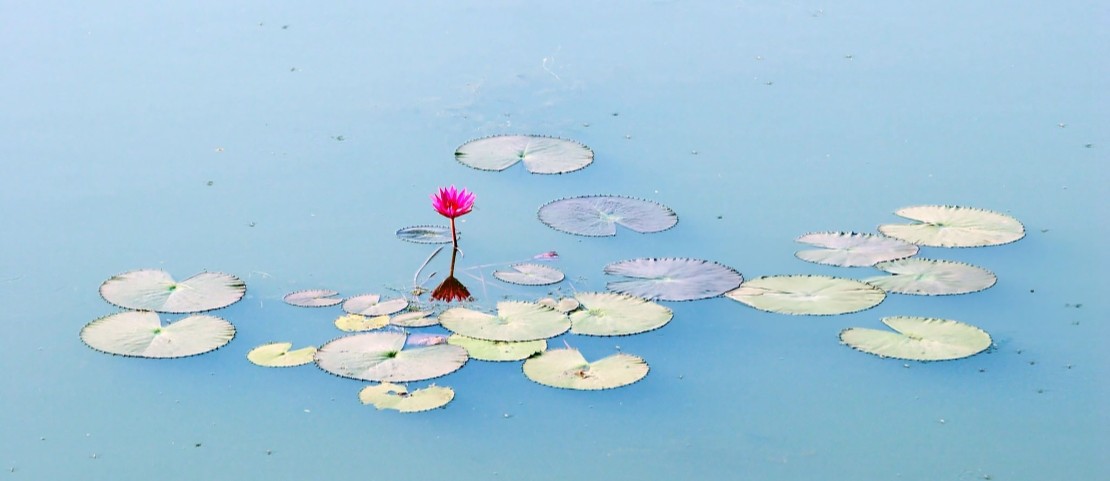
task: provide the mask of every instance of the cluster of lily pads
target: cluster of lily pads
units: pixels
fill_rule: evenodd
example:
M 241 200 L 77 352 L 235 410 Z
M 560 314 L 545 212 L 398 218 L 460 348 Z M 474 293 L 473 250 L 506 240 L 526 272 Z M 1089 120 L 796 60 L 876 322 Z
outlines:
M 661 328 L 674 318 L 671 310 L 655 301 L 692 301 L 724 296 L 759 310 L 790 315 L 836 315 L 862 311 L 882 303 L 888 292 L 915 295 L 948 295 L 975 292 L 993 286 L 996 277 L 986 269 L 952 261 L 915 258 L 920 246 L 967 247 L 1006 244 L 1025 235 L 1021 222 L 1002 214 L 974 208 L 947 206 L 916 206 L 895 212 L 912 223 L 880 226 L 878 234 L 827 232 L 807 234 L 797 240 L 820 248 L 797 252 L 799 260 L 844 267 L 874 267 L 888 274 L 859 280 L 817 275 L 766 276 L 746 281 L 738 270 L 713 261 L 688 258 L 638 258 L 614 262 L 604 267 L 604 273 L 621 278 L 607 282 L 607 292 L 575 292 L 560 299 L 503 300 L 485 308 L 472 302 L 457 305 L 422 298 L 426 291 L 416 286 L 411 293 L 388 299 L 373 293 L 344 298 L 329 290 L 298 291 L 283 297 L 287 304 L 304 307 L 341 306 L 344 312 L 333 324 L 346 334 L 322 345 L 292 350 L 292 342 L 269 343 L 249 351 L 248 360 L 264 367 L 288 367 L 312 363 L 335 376 L 373 382 L 359 392 L 360 401 L 380 408 L 414 413 L 444 406 L 455 397 L 452 388 L 433 385 L 411 391 L 403 383 L 434 379 L 458 370 L 471 359 L 502 362 L 523 361 L 522 372 L 530 380 L 551 387 L 582 390 L 610 389 L 636 383 L 650 370 L 644 359 L 622 351 L 591 362 L 573 347 L 549 348 L 547 340 L 568 333 L 586 336 L 628 336 Z M 164 326 L 154 312 L 197 312 L 221 307 L 242 298 L 245 286 L 231 275 L 204 273 L 177 284 L 163 272 L 141 270 L 111 278 L 100 288 L 105 300 L 135 311 L 94 320 L 82 332 L 82 338 L 93 348 L 109 353 L 145 357 L 178 357 L 206 352 L 226 344 L 234 334 L 232 326 L 197 315 Z M 882 357 L 928 361 L 956 359 L 980 353 L 992 344 L 989 335 L 980 329 L 958 321 L 905 316 L 882 319 L 894 332 L 860 328 L 847 328 L 839 335 L 843 344 Z M 643 234 L 668 230 L 678 223 L 677 213 L 660 203 L 619 195 L 594 195 L 558 199 L 539 207 L 538 220 L 557 231 L 580 236 L 614 236 L 620 227 Z M 460 163 L 479 170 L 502 171 L 519 162 L 534 174 L 559 174 L 580 170 L 593 162 L 593 151 L 578 142 L 548 137 L 512 135 L 478 139 L 458 147 L 455 156 Z M 565 281 L 564 273 L 546 263 L 522 261 L 492 273 L 499 281 L 522 286 L 552 286 Z M 448 226 L 418 225 L 397 230 L 399 239 L 419 243 L 449 243 L 458 239 Z M 417 331 L 437 325 L 450 333 Z M 541 262 L 555 255 L 537 256 Z

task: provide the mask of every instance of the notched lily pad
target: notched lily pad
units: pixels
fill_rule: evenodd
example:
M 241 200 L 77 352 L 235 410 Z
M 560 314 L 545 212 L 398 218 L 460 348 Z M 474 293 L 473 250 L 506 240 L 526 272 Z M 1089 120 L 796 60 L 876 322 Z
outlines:
M 981 209 L 965 207 L 937 205 L 927 205 L 902 208 L 894 213 L 899 216 L 915 221 L 911 224 L 889 224 L 879 226 L 879 231 L 888 236 L 904 240 L 914 244 L 936 247 L 974 247 L 1000 245 L 1017 241 L 1025 235 L 1024 227 L 1018 220 L 1008 215 Z
M 402 228 L 396 232 L 397 237 L 401 239 L 409 242 L 425 244 L 443 244 L 452 242 L 451 235 L 451 231 L 449 226 L 432 225 L 419 225 Z
M 547 297 L 549 298 L 542 298 L 536 302 L 541 305 L 563 313 L 569 313 L 579 308 L 581 305 L 579 301 L 573 298 L 563 298 L 557 301 L 553 298 Z
M 873 267 L 892 274 L 888 276 L 873 277 L 863 280 L 888 292 L 916 295 L 951 295 L 971 293 L 987 289 L 995 284 L 997 279 L 994 274 L 983 268 L 959 262 L 915 258 L 886 262 L 877 264 Z
M 686 258 L 641 258 L 616 262 L 608 265 L 604 269 L 605 274 L 625 276 L 632 279 L 608 282 L 607 286 L 609 290 L 650 300 L 685 301 L 716 297 L 740 285 L 743 280 L 742 275 L 734 269 L 711 261 Z
M 406 333 L 385 331 L 357 334 L 338 338 L 320 347 L 315 356 L 316 364 L 325 371 L 338 376 L 369 381 L 386 381 L 401 382 L 416 381 L 443 376 L 461 368 L 468 359 L 465 348 L 446 344 L 441 344 L 424 347 L 406 348 Z
M 373 330 L 382 328 L 390 324 L 390 319 L 389 315 L 371 316 L 373 317 L 357 314 L 350 314 L 341 316 L 334 321 L 334 325 L 339 329 L 346 332 L 360 332 Z
M 566 332 L 572 324 L 566 315 L 536 303 L 513 301 L 497 302 L 497 314 L 493 315 L 460 307 L 448 309 L 439 315 L 440 324 L 445 328 L 459 334 L 474 338 L 495 341 L 530 341 L 550 338 Z
M 450 387 L 432 385 L 428 387 L 409 392 L 405 386 L 391 383 L 384 382 L 379 384 L 365 387 L 359 393 L 359 398 L 362 404 L 373 404 L 378 410 L 391 409 L 403 413 L 423 412 L 443 407 L 453 399 L 455 393 Z
M 366 294 L 347 299 L 343 304 L 343 310 L 352 314 L 358 314 L 366 316 L 377 316 L 393 314 L 404 309 L 408 306 L 408 301 L 403 298 L 397 298 L 382 300 L 378 294 Z
M 338 295 L 338 291 L 326 290 L 304 290 L 288 294 L 283 297 L 283 301 L 291 305 L 299 307 L 327 307 L 336 305 L 342 303 L 344 299 L 332 297 Z
M 242 280 L 229 274 L 214 272 L 203 272 L 180 282 L 176 281 L 167 273 L 161 270 L 143 269 L 116 275 L 104 282 L 100 287 L 100 294 L 107 302 L 127 309 L 144 310 L 167 313 L 192 313 L 212 310 L 228 306 L 240 300 L 245 295 L 246 287 Z
M 265 367 L 292 367 L 312 363 L 316 350 L 316 346 L 309 346 L 295 350 L 290 350 L 293 343 L 285 342 L 276 342 L 262 345 L 255 348 L 248 352 L 247 357 L 249 361 L 257 365 Z
M 171 323 L 163 324 L 157 313 L 146 311 L 126 311 L 100 318 L 89 323 L 81 330 L 80 337 L 89 347 L 102 352 L 124 356 L 150 358 L 177 358 L 198 355 L 218 349 L 232 340 L 235 335 L 235 328 L 227 320 L 207 315 L 192 315 Z
M 882 322 L 897 332 L 864 328 L 849 328 L 840 332 L 840 342 L 857 350 L 882 357 L 922 361 L 937 361 L 958 359 L 972 356 L 988 349 L 992 343 L 990 335 L 977 327 L 954 320 L 919 317 L 900 316 L 883 318 Z
M 530 172 L 536 174 L 559 174 L 580 170 L 593 162 L 594 154 L 592 150 L 578 142 L 556 138 L 530 135 L 500 135 L 472 140 L 457 148 L 455 155 L 456 160 L 463 164 L 476 169 L 491 171 L 501 171 L 521 161 Z
M 652 233 L 667 230 L 677 224 L 678 218 L 674 211 L 664 205 L 650 201 L 620 196 L 596 195 L 560 199 L 546 204 L 539 209 L 538 216 L 541 222 L 556 230 L 580 236 L 616 236 L 616 226 L 620 225 L 633 231 L 641 233 Z
M 567 348 L 546 351 L 527 360 L 523 366 L 524 374 L 531 380 L 540 384 L 558 388 L 580 390 L 601 390 L 615 388 L 632 384 L 644 378 L 650 369 L 642 358 L 624 353 L 615 354 L 593 362 L 587 361 L 577 349 Z
M 435 325 L 439 323 L 438 318 L 432 315 L 432 311 L 410 311 L 395 315 L 389 319 L 389 323 L 395 326 L 404 327 L 426 327 Z
M 572 325 L 571 332 L 582 335 L 605 336 L 616 336 L 636 334 L 660 328 L 672 319 L 673 313 L 670 309 L 656 303 L 640 298 L 623 294 L 611 293 L 581 292 L 575 295 L 584 308 L 570 314 Z
M 795 315 L 837 315 L 861 311 L 874 307 L 884 300 L 885 292 L 875 286 L 855 280 L 826 276 L 804 275 L 786 275 L 784 276 L 769 276 L 747 281 L 738 288 L 725 294 L 729 298 L 763 311 Z
M 799 259 L 820 264 L 844 267 L 866 267 L 881 262 L 910 257 L 918 253 L 918 246 L 890 237 L 868 234 L 841 232 L 820 232 L 806 234 L 798 238 L 797 242 L 818 246 L 823 249 L 802 250 L 795 253 Z
M 500 270 L 493 272 L 493 276 L 504 282 L 520 285 L 531 286 L 551 285 L 562 281 L 565 276 L 560 270 L 548 266 L 531 263 L 523 263 L 510 266 L 512 270 Z
M 452 334 L 446 341 L 450 344 L 457 345 L 465 348 L 471 358 L 486 361 L 493 361 L 498 362 L 523 360 L 537 353 L 543 352 L 546 348 L 547 344 L 545 340 L 525 341 L 520 342 L 508 341 L 491 341 L 472 338 L 458 334 Z

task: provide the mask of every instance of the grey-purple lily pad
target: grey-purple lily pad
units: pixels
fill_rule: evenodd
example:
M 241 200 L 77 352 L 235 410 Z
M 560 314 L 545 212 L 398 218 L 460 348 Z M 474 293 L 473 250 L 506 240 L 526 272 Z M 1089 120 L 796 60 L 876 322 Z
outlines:
M 160 270 L 146 269 L 128 272 L 114 276 L 103 283 L 100 287 L 100 295 L 110 303 L 127 309 L 144 310 L 167 313 L 192 313 L 212 310 L 228 306 L 240 300 L 245 295 L 246 287 L 242 280 L 230 274 L 214 272 L 204 272 L 179 282 L 174 280 L 169 274 Z
M 798 238 L 797 242 L 818 246 L 823 249 L 800 250 L 795 254 L 799 259 L 820 264 L 844 267 L 860 267 L 871 266 L 879 262 L 906 258 L 917 254 L 919 247 L 907 242 L 889 237 L 870 234 L 839 232 L 820 232 L 806 234 Z
M 951 261 L 911 258 L 877 264 L 873 267 L 892 274 L 888 276 L 881 276 L 863 279 L 868 283 L 876 286 L 888 292 L 915 295 L 951 295 L 972 293 L 987 289 L 996 283 L 997 279 L 993 273 L 980 267 L 958 262 Z
M 452 242 L 451 235 L 451 231 L 449 226 L 433 225 L 419 225 L 402 228 L 396 232 L 397 237 L 401 239 L 409 242 L 425 244 L 443 244 Z
M 531 263 L 512 264 L 511 270 L 500 270 L 493 272 L 494 277 L 502 281 L 519 285 L 532 286 L 551 285 L 562 281 L 565 277 L 562 271 L 555 268 L 543 265 Z
M 609 282 L 607 286 L 608 290 L 651 300 L 682 301 L 705 299 L 715 297 L 740 286 L 743 280 L 742 275 L 733 268 L 711 261 L 687 258 L 638 258 L 609 264 L 604 270 L 605 274 L 624 276 L 630 279 Z
M 395 326 L 404 327 L 426 327 L 435 325 L 439 323 L 438 318 L 430 311 L 411 311 L 398 314 L 390 318 L 389 323 Z
M 401 382 L 416 381 L 443 376 L 461 368 L 468 359 L 467 350 L 458 346 L 443 344 L 420 347 L 406 347 L 406 333 L 386 331 L 352 335 L 338 338 L 320 347 L 315 356 L 316 364 L 322 369 L 337 376 L 370 381 L 384 381 Z
M 287 294 L 283 297 L 283 301 L 291 305 L 299 307 L 327 307 L 336 305 L 343 302 L 342 298 L 332 297 L 338 295 L 338 291 L 326 290 L 304 290 Z
M 377 316 L 393 314 L 404 309 L 408 306 L 408 301 L 403 298 L 397 298 L 382 300 L 378 294 L 366 294 L 347 299 L 343 304 L 343 310 L 352 314 L 357 314 L 365 316 Z
M 214 316 L 195 314 L 171 323 L 163 324 L 158 314 L 150 311 L 125 311 L 95 320 L 85 326 L 79 336 L 89 347 L 102 352 L 124 356 L 150 358 L 177 358 L 197 355 L 212 351 L 225 345 L 235 337 L 235 329 L 228 321 Z
M 502 171 L 522 161 L 529 172 L 537 174 L 559 174 L 580 170 L 593 162 L 594 155 L 591 149 L 575 141 L 549 137 L 529 135 L 500 135 L 473 140 L 457 148 L 455 156 L 460 163 L 479 170 Z
M 538 216 L 543 223 L 556 230 L 580 236 L 615 236 L 618 224 L 638 233 L 652 233 L 667 230 L 677 224 L 678 218 L 674 211 L 664 205 L 650 201 L 621 196 L 598 195 L 559 199 L 546 204 L 539 209 Z

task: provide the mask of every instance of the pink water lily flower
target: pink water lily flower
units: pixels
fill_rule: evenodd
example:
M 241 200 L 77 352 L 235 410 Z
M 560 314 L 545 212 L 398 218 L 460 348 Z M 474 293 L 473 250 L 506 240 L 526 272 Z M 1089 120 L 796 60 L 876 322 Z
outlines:
M 475 200 L 475 195 L 464 188 L 457 190 L 453 185 L 447 188 L 440 188 L 437 194 L 431 196 L 433 208 L 442 215 L 452 220 L 468 213 L 472 210 Z

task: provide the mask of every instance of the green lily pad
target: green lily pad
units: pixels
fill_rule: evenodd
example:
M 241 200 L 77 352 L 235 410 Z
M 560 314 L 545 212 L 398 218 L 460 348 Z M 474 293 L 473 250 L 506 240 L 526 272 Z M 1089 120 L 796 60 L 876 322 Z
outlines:
M 299 307 L 327 307 L 336 305 L 342 303 L 344 299 L 332 297 L 338 295 L 338 291 L 326 290 L 304 290 L 291 293 L 283 297 L 283 301 L 291 305 Z
M 628 197 L 607 195 L 593 195 L 560 199 L 544 205 L 538 211 L 539 220 L 553 229 L 566 233 L 583 236 L 615 236 L 617 231 L 616 226 L 620 225 L 638 233 L 653 233 L 667 230 L 677 224 L 678 218 L 674 211 L 664 205 L 650 201 Z
M 453 399 L 454 391 L 448 387 L 434 385 L 421 389 L 409 392 L 405 386 L 384 382 L 377 385 L 368 386 L 359 391 L 359 399 L 364 404 L 373 404 L 378 410 L 391 409 L 403 413 L 423 412 L 443 407 Z
M 292 367 L 312 363 L 316 350 L 316 346 L 309 346 L 295 350 L 290 350 L 292 343 L 284 342 L 278 342 L 261 345 L 248 352 L 247 357 L 249 361 L 257 365 L 265 367 Z
M 993 286 L 998 281 L 994 274 L 983 268 L 959 262 L 913 258 L 880 263 L 873 266 L 892 275 L 868 278 L 863 280 L 888 292 L 916 295 L 951 295 L 977 292 Z
M 882 322 L 897 332 L 864 328 L 849 328 L 840 332 L 840 342 L 857 350 L 882 357 L 922 361 L 938 361 L 965 358 L 987 350 L 993 344 L 989 334 L 975 326 L 953 320 L 932 318 L 899 316 L 882 318 Z
M 745 282 L 738 288 L 725 294 L 727 297 L 760 310 L 784 314 L 799 315 L 835 315 L 856 312 L 871 308 L 882 302 L 885 297 L 885 292 L 877 287 L 859 281 L 828 276 L 800 275 L 763 277 Z
M 911 224 L 892 224 L 882 225 L 878 228 L 883 234 L 915 244 L 936 247 L 975 247 L 1007 244 L 1021 239 L 1025 234 L 1023 225 L 1016 219 L 1007 215 L 982 209 L 955 206 L 925 205 L 904 208 L 896 211 L 896 215 L 915 221 Z
M 660 328 L 672 319 L 674 313 L 669 309 L 656 303 L 640 298 L 623 294 L 611 293 L 581 292 L 574 295 L 584 308 L 570 314 L 572 325 L 571 332 L 576 334 L 600 336 L 616 336 L 636 334 Z
M 349 298 L 344 302 L 342 307 L 344 311 L 353 314 L 358 314 L 366 316 L 377 316 L 393 314 L 404 309 L 408 306 L 408 301 L 403 298 L 397 298 L 382 300 L 378 294 L 366 294 Z
M 171 323 L 163 324 L 157 313 L 146 311 L 126 311 L 100 318 L 86 325 L 79 335 L 89 347 L 102 352 L 124 356 L 151 358 L 177 358 L 198 355 L 218 349 L 232 340 L 235 335 L 235 327 L 224 319 L 206 315 L 192 315 Z
M 457 345 L 465 348 L 471 358 L 486 361 L 519 361 L 527 358 L 546 349 L 547 344 L 545 340 L 525 341 L 520 342 L 508 341 L 491 341 L 472 338 L 458 334 L 452 334 L 446 341 L 450 344 Z
M 820 264 L 844 267 L 858 267 L 871 266 L 879 262 L 905 258 L 918 254 L 918 246 L 890 237 L 868 234 L 841 232 L 820 232 L 806 234 L 798 238 L 797 242 L 818 246 L 823 249 L 802 250 L 795 253 L 799 259 Z
M 615 354 L 593 362 L 587 361 L 577 349 L 566 348 L 546 351 L 527 360 L 523 366 L 524 374 L 531 380 L 540 384 L 552 387 L 577 390 L 599 390 L 610 389 L 633 384 L 646 376 L 650 368 L 642 358 L 624 353 Z
M 563 273 L 557 269 L 543 265 L 531 263 L 523 263 L 510 266 L 512 270 L 501 270 L 493 272 L 494 277 L 505 282 L 519 285 L 532 286 L 537 286 L 554 284 L 562 281 L 565 277 Z
M 360 332 L 378 329 L 389 325 L 390 317 L 386 315 L 375 316 L 371 317 L 358 314 L 349 314 L 341 316 L 334 321 L 334 325 L 340 330 L 348 332 Z
M 472 338 L 495 341 L 530 341 L 550 338 L 566 332 L 572 324 L 566 315 L 536 303 L 515 301 L 503 301 L 497 303 L 497 316 L 460 307 L 449 309 L 440 314 L 439 319 L 442 326 L 450 331 Z
M 589 148 L 577 142 L 557 138 L 528 135 L 500 135 L 473 140 L 457 148 L 455 157 L 460 163 L 479 170 L 502 171 L 522 160 L 528 171 L 535 174 L 559 174 L 579 170 L 592 163 L 595 154 Z
M 107 302 L 126 309 L 143 310 L 167 313 L 192 313 L 212 310 L 228 306 L 240 300 L 245 294 L 246 286 L 240 279 L 229 274 L 214 272 L 203 272 L 180 282 L 176 281 L 165 271 L 148 269 L 128 272 L 114 276 L 103 283 L 100 288 L 100 294 Z
M 315 356 L 316 364 L 325 371 L 338 376 L 369 381 L 388 381 L 401 382 L 416 381 L 438 377 L 454 372 L 463 366 L 468 358 L 464 348 L 447 344 L 406 348 L 406 334 L 392 331 L 380 331 L 340 337 L 320 347 Z
M 743 280 L 742 275 L 734 269 L 714 262 L 699 259 L 681 258 L 639 258 L 611 263 L 604 268 L 605 274 L 625 276 L 631 279 L 609 282 L 606 287 L 612 291 L 653 300 L 676 301 L 696 300 L 716 297 L 739 286 Z

